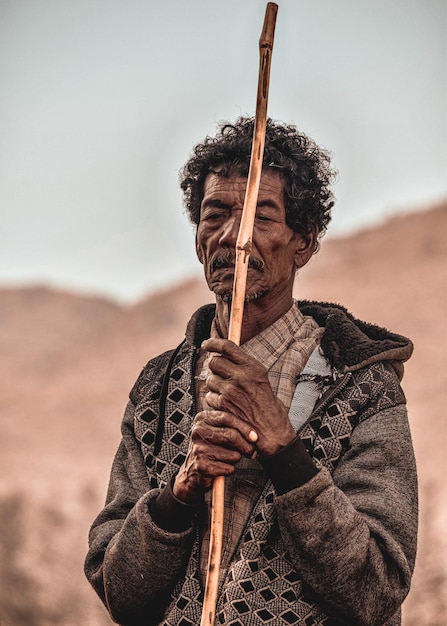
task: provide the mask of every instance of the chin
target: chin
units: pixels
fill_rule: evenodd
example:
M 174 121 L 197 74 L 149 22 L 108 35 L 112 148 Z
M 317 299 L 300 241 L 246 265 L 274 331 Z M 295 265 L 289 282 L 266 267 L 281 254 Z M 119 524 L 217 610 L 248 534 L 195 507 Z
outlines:
M 222 290 L 218 288 L 214 288 L 216 289 L 211 289 L 217 298 L 223 301 L 224 302 L 231 302 L 232 300 L 232 290 Z

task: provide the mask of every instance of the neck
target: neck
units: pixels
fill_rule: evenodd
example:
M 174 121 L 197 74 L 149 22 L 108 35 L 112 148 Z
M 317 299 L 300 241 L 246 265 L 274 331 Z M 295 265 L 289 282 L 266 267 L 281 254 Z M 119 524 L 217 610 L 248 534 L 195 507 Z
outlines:
M 267 307 L 263 297 L 256 300 L 252 300 L 245 303 L 241 331 L 240 346 L 264 330 L 275 322 L 289 310 L 293 303 L 292 295 L 290 293 L 290 298 L 278 300 L 275 302 L 271 302 Z M 224 337 L 228 337 L 231 308 L 231 302 L 225 301 L 218 297 L 216 299 L 216 320 L 219 332 Z

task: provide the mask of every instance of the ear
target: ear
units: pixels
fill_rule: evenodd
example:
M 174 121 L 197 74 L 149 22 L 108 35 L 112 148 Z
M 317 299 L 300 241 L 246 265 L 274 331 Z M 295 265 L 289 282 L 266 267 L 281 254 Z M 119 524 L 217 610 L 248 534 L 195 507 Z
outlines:
M 197 234 L 197 230 L 196 228 L 195 243 L 196 253 L 199 261 L 203 266 L 203 255 L 201 250 L 198 244 Z
M 316 248 L 317 240 L 317 227 L 313 224 L 308 234 L 297 234 L 297 242 L 295 254 L 295 262 L 296 270 L 306 265 L 314 253 Z

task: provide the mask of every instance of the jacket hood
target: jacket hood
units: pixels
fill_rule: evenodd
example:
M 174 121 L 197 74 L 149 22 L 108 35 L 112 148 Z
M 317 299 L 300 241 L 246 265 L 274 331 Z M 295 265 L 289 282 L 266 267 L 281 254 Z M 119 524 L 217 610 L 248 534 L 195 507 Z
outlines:
M 343 306 L 332 303 L 312 301 L 299 301 L 298 306 L 303 315 L 313 317 L 319 325 L 325 328 L 320 344 L 324 354 L 331 366 L 343 372 L 356 370 L 379 361 L 386 361 L 391 364 L 401 381 L 404 369 L 403 363 L 409 359 L 413 351 L 413 344 L 408 338 L 391 332 L 384 328 L 357 319 L 346 310 Z M 215 305 L 204 305 L 192 317 L 187 327 L 186 336 L 187 342 L 198 347 L 204 339 L 209 337 L 211 324 L 215 314 Z
M 309 301 L 299 301 L 299 308 L 303 315 L 311 315 L 319 325 L 325 327 L 325 331 L 321 339 L 321 347 L 330 364 L 341 371 L 354 371 L 376 362 L 387 361 L 392 365 L 399 379 L 403 377 L 403 363 L 409 359 L 413 351 L 413 344 L 408 338 L 391 332 L 384 328 L 357 319 L 340 305 L 332 303 Z

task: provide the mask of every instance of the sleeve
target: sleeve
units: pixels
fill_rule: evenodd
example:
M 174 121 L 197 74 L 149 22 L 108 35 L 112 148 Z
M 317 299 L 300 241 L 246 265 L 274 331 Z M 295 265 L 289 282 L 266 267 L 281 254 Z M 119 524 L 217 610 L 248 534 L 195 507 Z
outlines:
M 371 626 L 384 624 L 398 611 L 409 590 L 415 559 L 417 532 L 417 483 L 415 462 L 405 403 L 376 412 L 357 425 L 352 432 L 349 447 L 341 458 L 332 475 L 327 469 L 322 469 L 305 484 L 277 497 L 276 505 L 281 532 L 296 569 L 307 583 L 323 601 L 329 613 L 344 617 L 348 624 Z
M 182 532 L 174 533 L 163 530 L 154 523 L 149 510 L 149 502 L 158 496 L 158 490 L 150 490 L 147 472 L 133 427 L 134 405 L 129 401 L 122 424 L 122 439 L 113 463 L 105 507 L 93 523 L 89 536 L 89 549 L 85 562 L 85 574 L 105 605 L 114 621 L 127 626 L 151 625 L 159 622 L 169 602 L 172 589 L 184 573 L 193 541 L 193 529 L 189 528 Z

